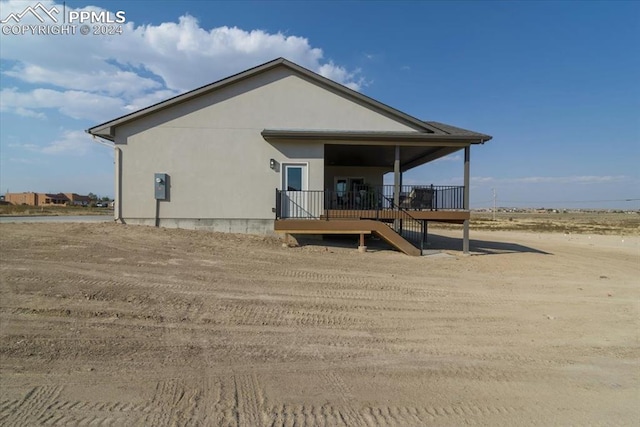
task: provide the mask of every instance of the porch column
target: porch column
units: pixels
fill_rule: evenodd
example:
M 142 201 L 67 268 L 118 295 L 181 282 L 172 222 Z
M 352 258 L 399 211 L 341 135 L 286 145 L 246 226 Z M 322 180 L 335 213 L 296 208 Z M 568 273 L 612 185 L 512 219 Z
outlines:
M 469 211 L 470 189 L 470 146 L 466 146 L 464 150 L 464 195 L 463 206 L 464 210 Z M 468 219 L 464 221 L 463 228 L 463 253 L 468 255 L 469 251 L 469 221 Z
M 394 204 L 399 207 L 400 199 L 400 190 L 401 186 L 400 182 L 401 178 L 400 165 L 400 146 L 396 144 L 395 149 L 394 172 Z

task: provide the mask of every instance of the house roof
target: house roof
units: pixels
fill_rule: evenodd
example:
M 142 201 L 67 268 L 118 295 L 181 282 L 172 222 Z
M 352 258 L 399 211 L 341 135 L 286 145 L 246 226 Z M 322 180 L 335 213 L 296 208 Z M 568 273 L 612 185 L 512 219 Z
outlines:
M 445 133 L 449 135 L 462 136 L 476 137 L 481 138 L 485 138 L 484 141 L 489 141 L 492 137 L 488 135 L 465 129 L 442 123 L 433 121 L 425 121 L 428 125 Z
M 385 113 L 399 121 L 417 129 L 418 133 L 425 134 L 460 136 L 482 139 L 482 142 L 490 140 L 490 136 L 435 122 L 429 122 L 423 121 L 331 80 L 283 58 L 279 58 L 185 93 L 90 128 L 85 132 L 112 141 L 114 140 L 116 127 L 200 96 L 249 78 L 277 67 L 286 67 L 324 87 L 335 90 L 344 96 L 364 104 L 375 110 Z
M 466 145 L 470 143 L 483 143 L 491 139 L 491 136 L 463 129 L 448 126 L 448 131 L 430 132 L 390 131 L 342 131 L 326 130 L 266 129 L 261 132 L 262 136 L 268 140 L 283 140 L 288 139 L 324 141 L 328 143 L 346 141 L 350 141 L 412 143 L 434 143 L 442 146 L 448 143 L 453 144 L 462 143 Z

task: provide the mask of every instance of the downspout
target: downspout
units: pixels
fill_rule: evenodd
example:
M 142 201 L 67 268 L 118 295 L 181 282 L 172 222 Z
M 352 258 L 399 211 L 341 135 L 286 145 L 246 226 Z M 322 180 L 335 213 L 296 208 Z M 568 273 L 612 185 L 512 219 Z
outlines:
M 114 145 L 115 172 L 115 176 L 116 184 L 115 182 L 114 209 L 114 222 L 124 223 L 122 216 L 122 208 L 121 204 L 122 196 L 122 150 Z
M 93 135 L 92 133 L 93 141 L 107 147 L 114 149 L 115 176 L 116 186 L 115 184 L 114 207 L 114 222 L 125 223 L 122 219 L 121 212 L 121 184 L 122 168 L 121 163 L 122 153 L 120 149 L 111 141 L 105 142 L 97 138 L 103 138 L 98 135 Z M 85 132 L 90 133 L 88 130 Z

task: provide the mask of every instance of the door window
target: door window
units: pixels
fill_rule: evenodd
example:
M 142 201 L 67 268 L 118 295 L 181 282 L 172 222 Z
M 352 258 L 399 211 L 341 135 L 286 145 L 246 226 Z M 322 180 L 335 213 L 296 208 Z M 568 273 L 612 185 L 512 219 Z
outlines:
M 286 174 L 285 181 L 287 191 L 300 191 L 303 189 L 302 180 L 302 166 L 286 166 Z

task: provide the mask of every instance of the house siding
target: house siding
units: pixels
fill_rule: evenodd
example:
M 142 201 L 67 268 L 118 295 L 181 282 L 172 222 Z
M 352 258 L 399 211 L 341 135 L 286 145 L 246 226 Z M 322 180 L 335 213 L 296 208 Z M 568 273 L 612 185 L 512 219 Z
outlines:
M 227 231 L 258 230 L 269 231 L 274 217 L 275 189 L 282 187 L 280 169 L 272 170 L 269 164 L 272 158 L 280 165 L 288 162 L 308 164 L 309 190 L 323 190 L 325 186 L 324 147 L 322 143 L 295 141 L 268 143 L 261 135 L 262 129 L 306 129 L 329 130 L 410 131 L 415 129 L 383 113 L 369 108 L 304 78 L 283 67 L 273 69 L 232 85 L 123 125 L 116 128 L 115 141 L 122 154 L 118 166 L 122 174 L 121 183 L 116 177 L 116 186 L 120 188 L 120 206 L 116 213 L 130 223 L 147 223 L 157 215 L 153 184 L 154 173 L 167 173 L 170 177 L 169 200 L 159 203 L 160 225 L 196 228 L 210 220 L 210 228 L 222 227 Z

